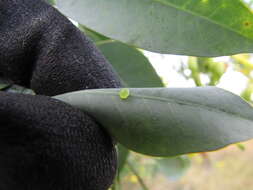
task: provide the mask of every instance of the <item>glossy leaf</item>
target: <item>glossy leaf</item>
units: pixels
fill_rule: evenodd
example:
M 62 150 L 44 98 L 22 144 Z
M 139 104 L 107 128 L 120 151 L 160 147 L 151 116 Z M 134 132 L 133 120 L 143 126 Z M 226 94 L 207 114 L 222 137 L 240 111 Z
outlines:
M 126 99 L 122 100 L 119 95 L 120 89 L 101 89 L 80 91 L 61 95 L 54 97 L 56 98 L 77 107 L 91 115 L 106 128 L 107 131 L 120 143 L 130 149 L 140 153 L 156 156 L 171 156 L 189 153 L 215 150 L 230 144 L 247 140 L 253 138 L 253 111 L 252 107 L 239 97 L 231 93 L 221 89 L 213 87 L 200 87 L 198 88 L 151 88 L 129 89 L 130 96 Z
M 89 28 L 109 37 L 147 50 L 162 53 L 179 54 L 201 56 L 216 56 L 227 55 L 244 52 L 253 52 L 253 13 L 239 0 L 106 0 L 58 0 L 57 7 L 65 14 Z

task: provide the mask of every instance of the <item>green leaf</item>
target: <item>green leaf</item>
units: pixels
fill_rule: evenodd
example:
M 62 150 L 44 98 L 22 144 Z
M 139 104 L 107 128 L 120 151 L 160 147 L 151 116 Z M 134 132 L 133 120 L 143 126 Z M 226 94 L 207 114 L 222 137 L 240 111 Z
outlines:
M 238 148 L 242 151 L 246 151 L 244 150 L 246 149 L 244 145 L 240 143 L 238 143 L 236 144 Z
M 100 49 L 107 59 L 113 66 L 113 67 L 118 74 L 122 81 L 125 87 L 162 87 L 164 86 L 162 82 L 160 77 L 159 77 L 149 61 L 143 54 L 142 52 L 135 48 L 119 42 L 116 42 L 91 30 L 90 30 L 83 26 L 79 24 L 79 28 L 96 43 L 97 47 Z
M 95 42 L 110 40 L 110 39 L 96 32 L 91 30 L 80 24 L 79 25 L 79 29 L 83 32 L 90 38 L 91 38 L 92 41 Z
M 183 176 L 190 166 L 191 162 L 188 156 L 183 155 L 183 156 L 174 157 L 170 158 L 157 159 L 156 161 L 158 165 L 158 172 L 160 172 L 170 179 L 177 180 Z
M 32 89 L 28 89 L 24 87 L 17 85 L 12 85 L 11 87 L 3 91 L 14 93 L 26 94 L 35 95 L 35 93 Z
M 48 3 L 52 5 L 55 5 L 57 3 L 55 1 L 57 0 L 47 0 Z
M 12 84 L 4 83 L 0 82 L 0 91 L 2 91 L 10 87 Z
M 114 39 L 148 50 L 161 53 L 179 54 L 201 56 L 216 56 L 227 55 L 244 52 L 253 52 L 253 13 L 239 0 L 106 0 L 59 0 L 57 4 L 58 8 L 65 14 L 89 28 Z
M 218 149 L 230 144 L 247 140 L 253 138 L 253 111 L 252 107 L 238 96 L 224 90 L 214 87 L 200 87 L 196 88 L 150 88 L 130 89 L 130 95 L 126 100 L 122 100 L 119 96 L 120 89 L 104 89 L 88 90 L 69 93 L 57 96 L 55 98 L 70 104 L 86 112 L 92 116 L 120 143 L 130 149 L 140 153 L 156 156 L 173 156 L 188 153 L 209 151 Z
M 11 81 L 0 78 L 0 91 L 2 91 L 14 93 L 28 94 L 35 95 L 34 91 L 30 89 L 17 85 L 13 84 L 13 82 L 11 82 Z
M 130 153 L 130 151 L 120 144 L 117 145 L 118 155 L 118 174 L 120 173 L 126 163 L 128 157 Z
M 126 87 L 130 87 L 134 88 L 139 87 L 162 87 L 164 86 L 160 78 L 157 74 L 155 70 L 152 66 L 148 59 L 144 56 L 142 52 L 133 47 L 124 44 L 119 42 L 115 42 L 103 43 L 105 41 L 101 41 L 97 43 L 98 47 L 102 52 L 115 69 L 122 80 Z
M 13 85 L 13 82 L 7 79 L 1 78 L 0 79 L 0 91 L 4 91 L 9 88 Z

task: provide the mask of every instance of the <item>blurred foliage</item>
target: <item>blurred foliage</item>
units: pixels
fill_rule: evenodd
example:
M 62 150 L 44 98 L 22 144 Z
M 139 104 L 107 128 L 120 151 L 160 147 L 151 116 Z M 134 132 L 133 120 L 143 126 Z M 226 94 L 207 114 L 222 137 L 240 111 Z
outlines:
M 212 58 L 191 57 L 190 57 L 189 56 L 188 64 L 189 68 L 191 71 L 191 77 L 194 81 L 197 87 L 198 86 L 203 86 L 200 76 L 203 74 L 207 75 L 210 80 L 209 79 L 209 83 L 205 84 L 206 85 L 213 86 L 217 84 L 222 76 L 226 71 L 227 67 L 227 64 L 222 62 L 217 62 Z

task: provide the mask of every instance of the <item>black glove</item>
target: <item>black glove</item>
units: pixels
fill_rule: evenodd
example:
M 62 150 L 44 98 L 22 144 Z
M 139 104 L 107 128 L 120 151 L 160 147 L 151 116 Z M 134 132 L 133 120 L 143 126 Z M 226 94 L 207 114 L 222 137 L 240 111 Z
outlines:
M 74 108 L 63 103 L 45 96 L 35 96 L 0 92 L 0 190 L 102 190 L 106 190 L 112 183 L 116 170 L 116 158 L 115 149 L 111 139 L 91 117 Z M 36 93 L 50 96 L 71 91 L 93 88 L 107 88 L 120 87 L 120 83 L 112 68 L 101 54 L 89 40 L 59 12 L 41 0 L 0 0 L 0 77 L 10 80 L 14 83 L 33 89 Z
M 75 90 L 97 88 L 118 87 L 120 84 L 110 65 L 92 43 L 67 19 L 51 6 L 40 0 L 0 0 L 0 77 L 12 79 L 14 83 L 31 88 L 38 94 L 50 95 L 54 95 Z
M 0 190 L 105 190 L 111 185 L 116 169 L 116 161 L 115 150 L 110 139 L 100 128 L 96 122 L 79 110 L 60 102 L 44 96 L 36 96 L 10 93 L 0 92 Z

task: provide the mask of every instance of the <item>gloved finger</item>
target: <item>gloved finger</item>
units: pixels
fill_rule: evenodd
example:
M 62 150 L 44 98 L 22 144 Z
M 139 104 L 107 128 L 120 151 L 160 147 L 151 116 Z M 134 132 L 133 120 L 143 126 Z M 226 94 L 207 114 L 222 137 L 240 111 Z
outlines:
M 85 190 L 104 190 L 108 189 L 112 182 L 116 171 L 116 159 L 115 150 L 110 139 L 94 121 L 77 109 L 56 100 L 43 96 L 37 96 L 0 92 L 0 189 L 9 190 Z
M 0 76 L 13 80 L 14 83 L 31 88 L 38 94 L 42 94 L 51 96 L 66 92 L 84 89 L 101 88 L 108 88 L 119 87 L 120 83 L 111 66 L 104 57 L 85 35 L 78 29 L 65 17 L 54 8 L 41 0 L 2 0 L 0 4 Z

